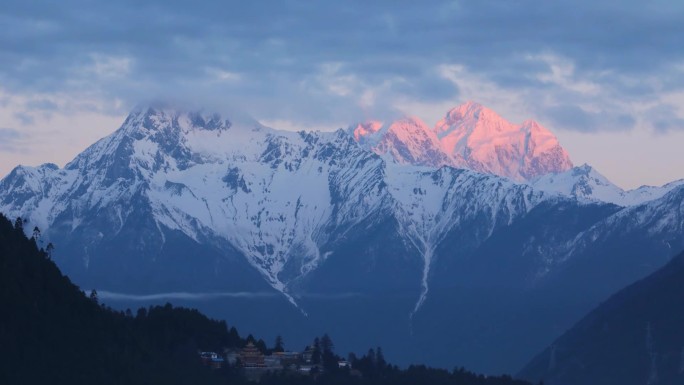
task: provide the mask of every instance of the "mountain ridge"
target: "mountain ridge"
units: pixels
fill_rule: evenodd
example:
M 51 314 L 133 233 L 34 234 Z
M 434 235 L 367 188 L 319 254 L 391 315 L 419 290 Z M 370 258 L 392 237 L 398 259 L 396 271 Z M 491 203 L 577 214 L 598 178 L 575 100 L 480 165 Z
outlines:
M 91 146 L 62 169 L 52 165 L 16 168 L 0 182 L 0 211 L 41 227 L 44 239 L 59 245 L 54 259 L 78 284 L 114 293 L 149 294 L 180 291 L 202 293 L 260 293 L 258 309 L 246 299 L 224 297 L 201 304 L 214 318 L 229 318 L 223 309 L 239 307 L 238 326 L 254 327 L 265 336 L 278 320 L 265 317 L 262 309 L 277 309 L 282 319 L 293 325 L 305 324 L 320 334 L 337 329 L 350 350 L 366 347 L 371 339 L 398 353 L 397 362 L 415 361 L 410 352 L 423 351 L 436 365 L 462 364 L 483 371 L 510 371 L 542 347 L 605 296 L 665 263 L 681 239 L 678 186 L 628 202 L 607 203 L 593 184 L 591 170 L 575 169 L 552 175 L 554 183 L 515 180 L 466 168 L 421 164 L 420 152 L 406 152 L 390 140 L 383 155 L 370 150 L 359 138 L 373 139 L 366 144 L 379 145 L 383 136 L 356 135 L 348 129 L 331 132 L 279 131 L 253 121 L 204 112 L 148 108 L 131 113 L 120 129 Z M 376 133 L 406 132 L 407 128 L 426 135 L 414 143 L 431 145 L 430 129 L 411 118 L 393 127 L 379 124 L 353 127 Z M 603 250 L 625 250 L 625 260 L 600 257 Z M 538 308 L 550 309 L 537 317 L 549 321 L 538 326 L 529 316 Z M 435 342 L 437 338 L 463 342 L 458 349 Z M 624 271 L 605 282 L 601 278 L 617 266 Z M 482 329 L 502 331 L 503 335 L 486 334 L 478 341 Z M 649 260 L 640 260 L 637 251 L 651 250 Z M 556 301 L 568 301 L 567 310 L 552 306 Z M 369 321 L 359 314 L 379 314 Z M 403 163 L 395 155 L 407 155 Z M 358 324 L 364 319 L 374 325 Z
M 431 130 L 419 118 L 410 117 L 384 124 L 374 121 L 356 125 L 349 128 L 357 142 L 379 154 L 388 154 L 400 163 L 420 164 L 436 167 L 447 165 L 458 168 L 467 168 L 475 171 L 497 175 L 521 182 L 546 174 L 566 171 L 574 166 L 569 156 L 551 132 L 533 120 L 527 120 L 520 125 L 510 123 L 490 109 L 474 102 L 468 102 L 450 110 Z M 416 140 L 416 136 L 421 136 L 422 140 Z
M 271 285 L 296 303 L 288 293 L 281 273 L 292 270 L 286 264 L 296 263 L 300 272 L 293 276 L 299 280 L 326 257 L 321 248 L 329 237 L 325 228 L 331 221 L 337 229 L 355 226 L 379 211 L 391 211 L 424 258 L 427 271 L 430 264 L 431 230 L 423 223 L 442 216 L 439 206 L 434 206 L 429 213 L 407 208 L 423 204 L 423 195 L 441 181 L 440 173 L 425 169 L 407 170 L 362 149 L 343 131 L 323 133 L 281 132 L 259 126 L 234 125 L 217 117 L 199 120 L 196 113 L 170 113 L 165 110 L 148 109 L 130 115 L 119 130 L 88 148 L 63 169 L 38 168 L 60 182 L 46 190 L 53 198 L 41 193 L 41 200 L 32 202 L 25 208 L 31 211 L 30 220 L 49 228 L 70 205 L 67 196 L 80 195 L 80 204 L 71 207 L 71 231 L 79 226 L 78 211 L 88 207 L 99 210 L 110 207 L 110 202 L 117 202 L 112 215 L 116 233 L 123 228 L 127 211 L 125 203 L 140 195 L 155 215 L 155 226 L 180 230 L 196 241 L 201 237 L 223 237 L 244 254 L 268 279 Z M 500 184 L 505 182 L 496 177 L 484 177 L 464 169 L 456 175 L 464 176 L 463 184 L 469 179 Z M 228 235 L 242 230 L 231 223 L 234 219 L 239 227 L 252 222 L 251 236 L 241 238 Z M 422 182 L 427 190 L 404 195 L 405 185 Z M 448 191 L 438 187 L 437 198 L 448 205 Z M 5 192 L 16 193 L 10 185 L 12 178 L 5 178 L 2 187 Z M 287 257 L 293 248 L 298 252 L 299 263 Z M 282 213 L 266 214 L 264 203 L 272 210 L 277 206 Z M 252 200 L 258 189 L 262 192 L 261 204 Z M 298 178 L 299 189 L 291 189 L 291 178 Z M 531 202 L 538 201 L 544 194 L 532 194 Z M 341 158 L 353 161 L 351 165 L 338 163 Z M 419 178 L 411 183 L 403 179 L 412 179 L 417 171 Z M 40 207 L 52 209 L 47 214 Z M 313 217 L 302 217 L 301 213 L 307 213 Z M 4 207 L 13 205 L 5 200 Z M 347 201 L 351 193 L 355 200 Z M 452 173 L 441 173 L 451 178 Z

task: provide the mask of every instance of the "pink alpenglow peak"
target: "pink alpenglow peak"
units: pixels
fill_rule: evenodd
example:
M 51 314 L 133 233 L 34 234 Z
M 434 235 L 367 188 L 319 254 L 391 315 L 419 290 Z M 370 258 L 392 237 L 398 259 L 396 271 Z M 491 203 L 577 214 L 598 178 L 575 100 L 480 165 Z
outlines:
M 360 124 L 352 131 L 356 141 L 379 154 L 387 154 L 398 163 L 429 166 L 453 165 L 450 157 L 441 150 L 441 145 L 436 135 L 426 124 L 416 117 L 407 117 L 385 125 L 376 121 Z
M 503 176 L 518 181 L 528 180 L 545 174 L 562 172 L 571 169 L 573 165 L 567 153 L 560 145 L 555 135 L 534 121 L 529 120 L 520 125 L 510 123 L 491 110 L 477 103 L 469 102 L 449 111 L 446 116 L 436 124 L 435 131 L 445 152 L 451 156 L 462 156 L 472 170 Z
M 556 137 L 551 132 L 532 120 L 526 121 L 520 125 L 512 124 L 491 110 L 477 103 L 469 102 L 451 110 L 431 130 L 417 118 L 405 118 L 387 125 L 374 122 L 358 125 L 353 131 L 356 141 L 381 155 L 388 154 L 397 162 L 439 167 L 445 165 L 460 168 L 466 168 L 480 172 L 502 176 L 520 182 L 551 173 L 559 173 L 571 169 L 573 165 L 567 153 L 560 145 Z
M 361 143 L 365 140 L 372 137 L 372 135 L 376 133 L 383 127 L 383 123 L 378 121 L 371 121 L 359 124 L 354 128 L 353 133 L 354 138 L 357 142 Z

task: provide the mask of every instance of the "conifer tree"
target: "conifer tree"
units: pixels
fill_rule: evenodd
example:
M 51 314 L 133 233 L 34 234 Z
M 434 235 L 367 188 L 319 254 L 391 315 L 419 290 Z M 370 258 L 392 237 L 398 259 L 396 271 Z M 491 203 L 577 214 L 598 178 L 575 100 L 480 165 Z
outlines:
M 650 362 L 649 376 L 646 384 L 654 384 L 658 382 L 657 359 L 657 355 L 654 348 L 654 339 L 653 339 L 651 323 L 649 322 L 647 323 L 646 338 L 646 348 L 647 352 Z
M 97 291 L 94 289 L 93 289 L 90 294 L 89 298 L 94 302 L 97 304 L 99 301 Z
M 556 367 L 556 346 L 555 344 L 551 346 L 549 362 L 548 370 L 549 372 L 554 370 Z
M 17 217 L 14 224 L 14 228 L 17 230 L 19 230 L 23 231 L 23 226 L 24 222 L 22 218 L 21 217 Z
M 52 259 L 52 256 L 54 251 L 54 247 L 53 243 L 49 242 L 46 248 L 46 254 L 49 259 Z
M 376 360 L 377 366 L 378 368 L 383 369 L 386 365 L 386 363 L 383 352 L 381 347 L 377 347 L 376 352 Z
M 323 353 L 332 353 L 334 348 L 334 344 L 333 344 L 332 340 L 327 333 L 322 336 L 322 337 L 320 341 L 321 347 Z
M 313 349 L 312 359 L 312 363 L 316 364 L 320 364 L 321 362 L 321 351 L 320 340 L 317 336 L 314 340 Z
M 284 346 L 283 339 L 281 335 L 278 335 L 275 340 L 274 352 L 283 352 L 284 350 Z
M 370 348 L 367 354 L 367 356 L 373 365 L 375 365 L 377 361 L 376 356 L 375 350 L 372 348 Z

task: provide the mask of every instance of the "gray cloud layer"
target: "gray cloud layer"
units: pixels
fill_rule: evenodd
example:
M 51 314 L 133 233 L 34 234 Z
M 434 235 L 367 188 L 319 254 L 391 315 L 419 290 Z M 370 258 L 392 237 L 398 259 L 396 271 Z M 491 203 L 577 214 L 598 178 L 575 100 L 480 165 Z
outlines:
M 161 293 L 142 295 L 118 293 L 106 291 L 98 292 L 98 297 L 102 299 L 111 300 L 146 301 L 171 300 L 210 300 L 224 298 L 270 298 L 278 296 L 278 293 L 245 292 L 227 292 L 205 293 L 172 292 L 168 293 Z
M 22 140 L 26 138 L 26 135 L 15 129 L 7 128 L 0 128 L 0 151 L 11 152 L 17 151 L 17 146 Z
M 394 114 L 394 103 L 399 97 L 434 103 L 459 99 L 459 86 L 443 78 L 438 66 L 455 64 L 494 84 L 504 92 L 525 90 L 531 110 L 563 128 L 583 131 L 631 129 L 636 122 L 631 110 L 610 100 L 652 101 L 664 92 L 681 92 L 684 88 L 684 50 L 680 41 L 684 33 L 684 4 L 680 1 L 586 0 L 528 1 L 407 1 L 401 0 L 332 2 L 279 0 L 253 2 L 223 1 L 102 1 L 66 0 L 58 2 L 5 0 L 0 16 L 4 32 L 0 36 L 0 84 L 14 92 L 87 92 L 124 101 L 124 106 L 155 98 L 192 98 L 200 101 L 237 104 L 263 119 L 286 119 L 320 123 Z M 684 128 L 682 120 L 674 111 L 650 122 L 659 132 Z M 550 57 L 572 65 L 562 74 L 564 83 L 539 76 L 556 72 Z M 598 94 L 572 88 L 575 82 L 589 83 L 601 90 Z M 48 100 L 26 108 L 43 110 L 55 107 Z M 661 109 L 673 111 L 672 102 L 659 102 Z
M 167 300 L 211 300 L 225 298 L 246 298 L 248 299 L 281 297 L 281 294 L 274 292 L 224 292 L 202 293 L 176 292 L 165 293 L 145 294 L 141 295 L 135 294 L 118 293 L 106 291 L 100 291 L 97 296 L 102 299 L 111 300 L 143 301 L 141 302 Z M 344 299 L 360 297 L 360 293 L 343 293 L 327 294 L 305 293 L 297 296 L 297 298 L 318 299 Z

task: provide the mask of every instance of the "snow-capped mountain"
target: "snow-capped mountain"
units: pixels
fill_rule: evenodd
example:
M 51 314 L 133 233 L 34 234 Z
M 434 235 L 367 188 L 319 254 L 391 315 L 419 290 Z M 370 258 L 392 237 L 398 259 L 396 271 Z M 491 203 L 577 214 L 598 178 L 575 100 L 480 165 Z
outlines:
M 351 127 L 354 138 L 361 144 L 379 154 L 388 154 L 399 163 L 422 164 L 436 167 L 447 165 L 505 177 L 520 182 L 551 173 L 563 172 L 573 167 L 569 156 L 552 133 L 534 121 L 529 120 L 520 125 L 510 123 L 491 110 L 477 103 L 469 102 L 451 110 L 431 130 L 417 118 L 407 118 L 384 125 L 379 122 L 370 122 Z
M 567 153 L 560 145 L 556 137 L 549 131 L 534 121 L 529 120 L 520 125 L 511 124 L 491 110 L 476 103 L 470 102 L 453 109 L 436 125 L 435 130 L 447 154 L 464 157 L 471 169 L 507 177 L 517 181 L 528 180 L 537 176 L 564 171 L 573 166 Z
M 422 293 L 416 303 L 416 311 L 424 299 L 433 249 L 442 238 L 468 216 L 485 211 L 495 214 L 485 231 L 491 232 L 496 225 L 509 222 L 538 203 L 543 197 L 526 186 L 472 172 L 398 167 L 361 148 L 343 131 L 328 133 L 300 133 L 272 130 L 253 121 L 233 122 L 214 114 L 143 108 L 131 114 L 119 130 L 88 148 L 62 170 L 53 165 L 44 165 L 37 168 L 17 167 L 2 183 L 1 210 L 12 216 L 23 216 L 45 229 L 67 228 L 69 234 L 85 232 L 94 216 L 107 222 L 107 230 L 87 235 L 84 241 L 96 250 L 98 243 L 121 232 L 131 218 L 135 205 L 144 206 L 151 214 L 159 246 L 164 243 L 165 233 L 178 231 L 196 242 L 214 238 L 237 249 L 266 279 L 270 285 L 290 298 L 287 285 L 305 276 L 331 253 L 325 246 L 350 228 L 383 215 L 389 215 L 400 224 L 403 237 L 417 249 L 424 262 Z M 388 138 L 396 131 L 402 134 L 411 126 L 416 137 L 425 130 L 412 119 L 388 126 Z M 94 256 L 87 250 L 82 257 L 86 270 Z M 401 157 L 401 150 L 387 145 L 387 150 Z M 407 163 L 420 161 L 408 154 L 404 158 Z M 482 199 L 468 200 L 464 195 L 478 195 Z M 502 222 L 498 213 L 507 216 Z
M 204 309 L 217 316 L 234 317 L 266 334 L 282 331 L 283 325 L 310 322 L 309 327 L 324 332 L 337 330 L 347 350 L 365 348 L 369 339 L 407 353 L 396 358 L 404 363 L 417 359 L 409 352 L 420 351 L 436 365 L 466 364 L 477 370 L 513 370 L 607 294 L 661 266 L 684 242 L 680 210 L 682 185 L 620 195 L 620 190 L 587 166 L 574 168 L 552 134 L 533 123 L 514 126 L 483 107 L 471 103 L 454 109 L 432 130 L 413 117 L 389 123 L 372 122 L 333 132 L 293 132 L 271 129 L 250 118 L 157 106 L 135 109 L 118 130 L 90 147 L 65 166 L 17 167 L 0 182 L 0 211 L 11 217 L 20 216 L 42 229 L 42 240 L 56 243 L 55 260 L 79 285 L 107 291 L 140 294 L 167 292 L 225 293 L 227 304 Z M 624 247 L 629 251 L 656 250 L 647 261 L 631 258 L 623 268 L 617 260 L 597 257 L 597 252 Z M 263 310 L 246 304 L 238 314 L 231 312 L 244 296 L 256 296 L 281 311 L 281 317 L 264 317 Z M 605 272 L 617 268 L 624 274 L 612 274 L 608 284 L 586 272 Z M 377 323 L 357 324 L 370 311 L 377 313 Z M 528 330 L 531 314 L 549 321 Z M 464 341 L 457 347 L 440 345 L 442 341 Z M 554 301 L 569 304 L 561 311 L 554 311 Z M 482 328 L 507 334 L 478 335 Z
M 462 159 L 457 162 L 441 150 L 441 144 L 435 133 L 431 130 L 419 119 L 415 117 L 408 117 L 386 124 L 376 121 L 372 121 L 352 127 L 350 131 L 357 142 L 381 155 L 389 155 L 388 159 L 393 160 L 400 164 L 419 165 L 438 167 L 445 165 L 465 165 Z
M 1 210 L 14 216 L 23 215 L 31 222 L 48 229 L 69 227 L 69 234 L 83 232 L 95 215 L 107 223 L 107 230 L 88 237 L 87 244 L 96 245 L 104 238 L 115 236 L 127 225 L 136 207 L 146 207 L 154 224 L 153 235 L 162 246 L 166 232 L 179 232 L 197 242 L 211 238 L 229 244 L 236 249 L 278 290 L 285 293 L 285 283 L 308 272 L 325 258 L 320 248 L 329 238 L 329 226 L 340 231 L 373 214 L 383 202 L 382 161 L 359 148 L 352 139 L 340 132 L 320 134 L 277 132 L 251 121 L 235 122 L 223 119 L 218 115 L 149 108 L 143 108 L 131 114 L 119 130 L 90 147 L 62 170 L 49 166 L 16 168 L 2 183 L 3 196 Z M 92 255 L 87 250 L 83 257 L 87 269 Z M 351 199 L 335 200 L 333 194 L 343 194 Z M 284 277 L 285 268 L 295 272 Z
M 435 167 L 448 166 L 501 176 L 520 183 L 527 183 L 537 190 L 586 201 L 597 201 L 616 204 L 622 206 L 632 206 L 661 197 L 675 187 L 684 184 L 684 180 L 675 181 L 660 187 L 646 186 L 626 191 L 614 184 L 589 165 L 574 167 L 567 152 L 561 146 L 553 134 L 533 120 L 528 120 L 519 125 L 512 124 L 493 111 L 477 103 L 468 102 L 451 110 L 431 129 L 417 117 L 409 117 L 388 123 L 372 121 L 351 126 L 348 131 L 360 145 L 382 156 L 387 160 L 404 165 L 418 165 Z
M 572 197 L 582 200 L 606 202 L 622 206 L 633 206 L 662 197 L 677 186 L 684 184 L 684 180 L 673 181 L 661 187 L 643 186 L 636 189 L 626 191 L 611 182 L 605 177 L 589 165 L 585 164 L 560 173 L 547 174 L 530 180 L 529 184 L 538 190 L 553 193 L 557 193 L 563 196 Z

